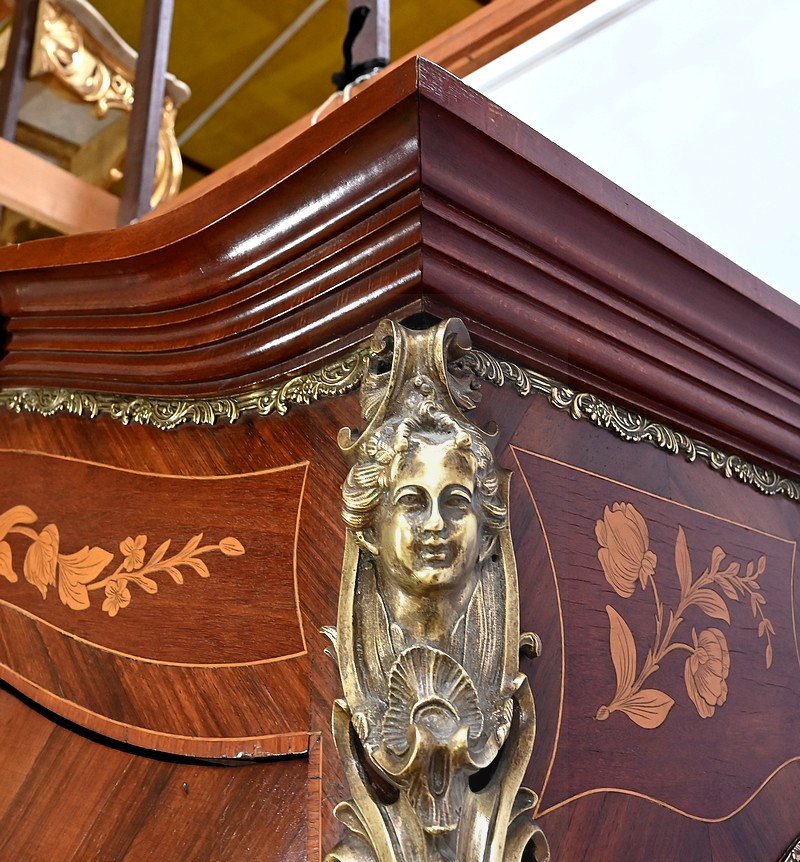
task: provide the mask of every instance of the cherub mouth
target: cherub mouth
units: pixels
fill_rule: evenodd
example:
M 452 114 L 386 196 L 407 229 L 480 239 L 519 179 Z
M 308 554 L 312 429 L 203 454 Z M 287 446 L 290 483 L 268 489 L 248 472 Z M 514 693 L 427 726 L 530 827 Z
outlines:
M 449 553 L 447 543 L 443 542 L 425 543 L 420 549 L 419 554 L 422 561 L 429 564 L 442 563 L 447 561 Z

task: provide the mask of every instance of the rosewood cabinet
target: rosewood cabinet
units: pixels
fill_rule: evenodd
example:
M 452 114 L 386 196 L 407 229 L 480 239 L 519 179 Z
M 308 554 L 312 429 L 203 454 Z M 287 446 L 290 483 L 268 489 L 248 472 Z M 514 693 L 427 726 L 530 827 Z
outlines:
M 525 777 L 554 862 L 667 860 L 777 862 L 800 834 L 800 664 L 796 559 L 800 512 L 800 309 L 453 78 L 425 61 L 413 59 L 290 143 L 195 201 L 121 230 L 4 248 L 0 254 L 0 678 L 0 858 L 11 860 L 321 860 L 345 831 L 332 809 L 351 795 L 331 735 L 331 708 L 343 689 L 323 628 L 336 624 L 345 537 L 341 489 L 349 467 L 336 439 L 340 428 L 364 428 L 360 404 L 370 336 L 385 317 L 419 331 L 448 318 L 461 318 L 473 341 L 467 369 L 482 386 L 470 420 L 483 429 L 496 422 L 495 460 L 512 473 L 509 497 L 522 629 L 540 635 L 541 656 L 520 659 L 536 704 L 536 741 Z

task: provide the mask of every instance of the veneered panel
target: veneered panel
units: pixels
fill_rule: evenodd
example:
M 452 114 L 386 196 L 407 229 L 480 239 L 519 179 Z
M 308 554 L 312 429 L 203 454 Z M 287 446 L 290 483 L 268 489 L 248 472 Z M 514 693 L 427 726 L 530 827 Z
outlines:
M 545 645 L 542 657 L 522 664 L 530 678 L 537 705 L 537 743 L 525 783 L 542 796 L 537 812 L 556 858 L 586 859 L 599 844 L 598 858 L 720 860 L 731 858 L 777 859 L 797 831 L 799 746 L 793 732 L 800 681 L 796 642 L 795 550 L 800 531 L 798 504 L 766 496 L 691 462 L 643 444 L 633 445 L 550 407 L 543 398 L 525 398 L 486 386 L 478 417 L 500 423 L 499 458 L 512 471 L 512 528 L 521 587 L 522 629 L 539 632 Z M 620 677 L 634 690 L 626 699 Z M 648 656 L 660 654 L 647 672 Z
M 739 808 L 775 769 L 800 756 L 800 747 L 792 734 L 768 733 L 769 724 L 788 726 L 794 719 L 799 686 L 790 597 L 796 541 L 767 533 L 522 450 L 512 450 L 541 522 L 558 584 L 568 666 L 559 746 L 569 753 L 567 762 L 557 755 L 542 804 L 545 810 L 599 789 L 617 788 L 657 800 L 695 817 L 719 820 Z M 690 774 L 700 762 L 708 765 L 690 782 L 675 777 Z M 739 745 L 747 738 L 749 757 L 742 762 Z M 750 705 L 757 703 L 764 718 L 754 719 Z M 562 493 L 568 487 L 580 488 L 580 496 Z M 635 746 L 636 758 L 624 754 Z M 720 784 L 720 771 L 729 777 Z
M 117 469 L 80 460 L 15 451 L 0 452 L 0 468 L 5 480 L 0 491 L 0 531 L 6 553 L 0 602 L 98 648 L 159 664 L 240 665 L 277 660 L 303 654 L 305 647 L 297 599 L 295 562 L 297 534 L 307 463 L 290 464 L 286 467 L 232 476 L 176 476 Z M 216 615 L 222 619 L 210 638 L 208 619 Z
M 153 574 L 159 590 L 152 595 L 130 583 L 131 602 L 113 617 L 103 611 L 104 589 L 90 592 L 90 607 L 79 611 L 62 603 L 56 586 L 46 585 L 46 599 L 24 576 L 24 560 L 33 539 L 17 532 L 8 536 L 17 582 L 0 582 L 0 674 L 29 697 L 75 722 L 112 737 L 171 752 L 205 756 L 253 756 L 307 751 L 310 737 L 329 724 L 330 686 L 318 680 L 336 677 L 318 629 L 335 621 L 342 536 L 338 513 L 341 456 L 335 441 L 336 430 L 352 418 L 354 401 L 348 397 L 276 417 L 210 429 L 185 427 L 166 433 L 149 428 L 63 416 L 51 418 L 16 416 L 2 424 L 2 455 L 14 468 L 14 481 L 2 484 L 3 510 L 26 504 L 39 517 L 26 527 L 40 534 L 49 523 L 58 524 L 61 552 L 69 554 L 96 547 L 115 553 L 110 572 L 126 559 L 118 543 L 147 534 L 144 565 L 161 542 L 171 537 L 179 549 L 202 529 L 211 542 L 236 537 L 246 550 L 236 557 L 208 551 L 209 578 L 187 569 L 180 586 L 166 573 Z M 320 709 L 309 713 L 309 688 L 320 698 Z M 95 495 L 74 492 L 74 483 L 91 485 Z
M 0 692 L 0 858 L 25 862 L 48 859 L 81 862 L 146 862 L 156 859 L 212 862 L 216 860 L 258 860 L 262 862 L 291 862 L 305 859 L 308 762 L 305 758 L 224 767 L 174 758 L 153 758 L 143 752 L 108 746 L 51 721 L 3 688 Z

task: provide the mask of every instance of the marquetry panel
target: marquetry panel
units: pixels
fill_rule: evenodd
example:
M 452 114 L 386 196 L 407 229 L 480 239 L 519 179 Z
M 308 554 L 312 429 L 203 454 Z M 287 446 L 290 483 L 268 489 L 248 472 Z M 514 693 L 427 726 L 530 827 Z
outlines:
M 0 494 L 0 574 L 3 578 L 0 603 L 99 649 L 159 664 L 198 666 L 241 665 L 280 660 L 304 654 L 305 646 L 296 593 L 296 544 L 307 462 L 232 476 L 176 476 L 114 468 L 81 460 L 15 451 L 0 451 L 0 470 L 7 479 Z M 226 621 L 214 638 L 207 637 L 208 618 L 222 612 Z
M 294 408 L 287 417 L 249 419 L 211 429 L 185 426 L 171 432 L 79 417 L 5 416 L 0 443 L 4 481 L 0 489 L 0 564 L 0 675 L 25 694 L 68 719 L 109 736 L 165 751 L 206 756 L 256 756 L 308 751 L 309 737 L 328 724 L 328 715 L 309 718 L 310 668 L 323 675 L 334 669 L 324 653 L 318 629 L 334 620 L 343 534 L 337 512 L 342 469 L 334 431 L 347 422 L 355 402 L 345 398 L 308 408 Z
M 588 858 L 596 847 L 598 818 L 612 817 L 619 834 L 608 839 L 626 859 L 778 859 L 797 830 L 796 807 L 800 794 L 800 750 L 795 735 L 784 731 L 795 723 L 800 684 L 797 638 L 796 544 L 800 533 L 800 510 L 795 502 L 768 496 L 713 473 L 705 464 L 616 438 L 607 431 L 553 410 L 543 398 L 523 398 L 486 386 L 480 414 L 501 419 L 501 459 L 512 471 L 512 524 L 521 588 L 522 628 L 540 633 L 544 646 L 542 658 L 524 663 L 536 696 L 539 735 L 526 782 L 541 795 L 537 817 L 549 838 L 555 859 Z

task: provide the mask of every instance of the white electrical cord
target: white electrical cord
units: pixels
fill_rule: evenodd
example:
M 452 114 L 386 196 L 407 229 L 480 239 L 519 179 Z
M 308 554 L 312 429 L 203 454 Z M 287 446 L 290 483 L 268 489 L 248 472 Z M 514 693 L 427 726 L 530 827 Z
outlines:
M 342 98 L 342 104 L 346 103 L 351 97 L 353 89 L 370 78 L 382 69 L 375 69 L 370 72 L 362 75 L 357 78 L 352 82 L 347 84 L 342 91 L 337 91 L 331 94 L 314 112 L 310 122 L 310 126 L 316 125 L 319 121 L 327 112 L 327 108 L 341 96 Z

